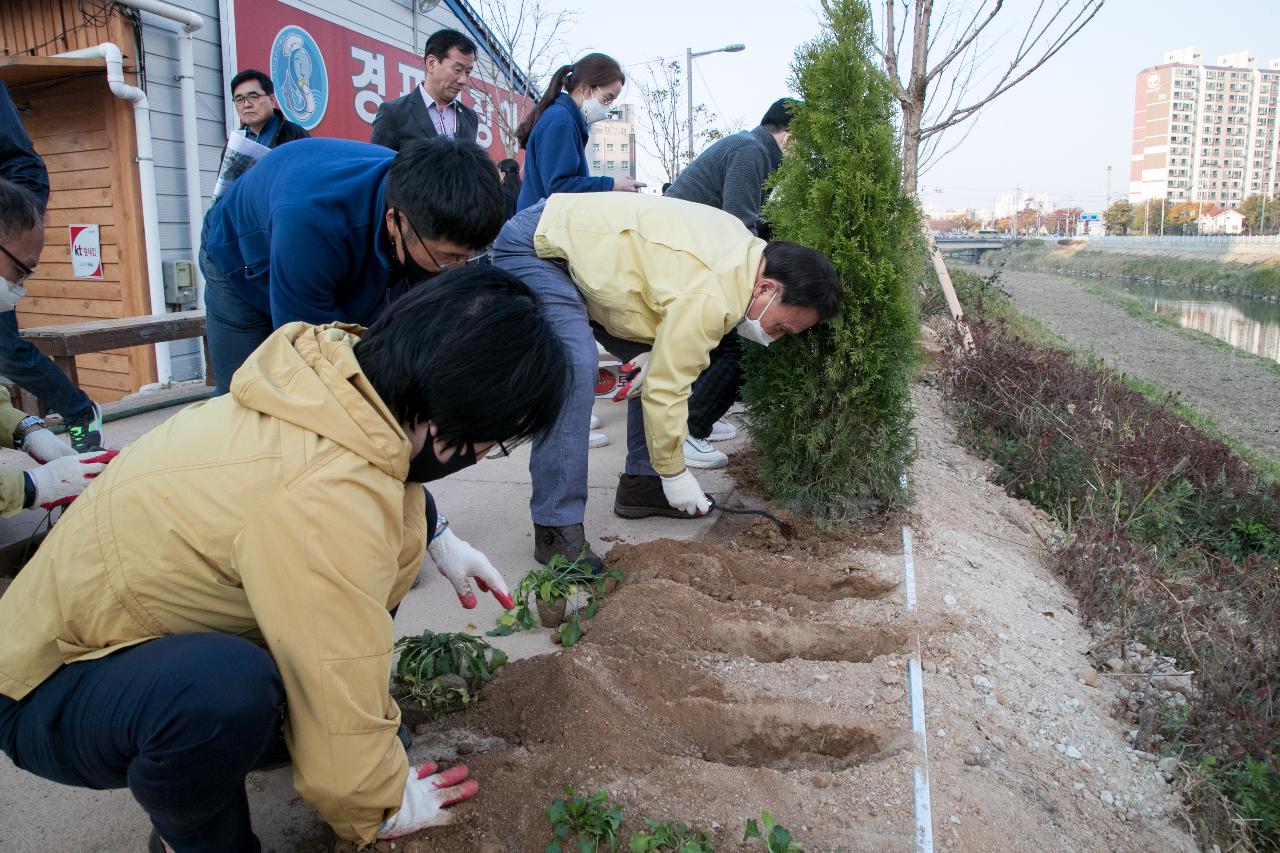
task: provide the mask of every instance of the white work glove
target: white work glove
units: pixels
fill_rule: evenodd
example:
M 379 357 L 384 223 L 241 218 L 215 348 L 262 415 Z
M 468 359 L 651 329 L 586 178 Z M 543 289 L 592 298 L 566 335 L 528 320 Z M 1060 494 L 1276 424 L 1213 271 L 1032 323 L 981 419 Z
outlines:
M 116 456 L 117 451 L 96 451 L 88 453 L 61 457 L 25 472 L 33 483 L 35 495 L 33 504 L 48 509 L 67 504 L 74 500 L 106 466 L 109 461 Z
M 444 532 L 435 538 L 428 546 L 427 550 L 438 569 L 453 585 L 463 608 L 474 609 L 477 605 L 476 596 L 471 588 L 470 579 L 474 578 L 481 592 L 491 592 L 503 608 L 509 610 L 515 607 L 515 603 L 502 577 L 485 555 L 455 535 L 450 529 L 446 528 Z
M 22 450 L 38 462 L 45 463 L 61 457 L 78 455 L 76 450 L 67 443 L 60 440 L 48 429 L 35 429 L 22 439 Z
M 651 354 L 650 352 L 643 352 L 628 362 L 621 365 L 619 369 L 620 374 L 629 376 L 627 381 L 621 385 L 612 400 L 618 402 L 635 397 L 640 393 Z
M 465 765 L 458 765 L 437 774 L 437 764 L 426 762 L 418 768 L 410 767 L 399 811 L 381 825 L 378 837 L 382 839 L 394 839 L 426 828 L 445 825 L 450 822 L 452 815 L 443 809 L 476 795 L 479 783 L 467 778 L 469 771 Z
M 663 475 L 661 479 L 664 495 L 671 506 L 692 516 L 702 516 L 710 510 L 711 504 L 693 474 L 687 468 L 680 473 L 670 477 Z

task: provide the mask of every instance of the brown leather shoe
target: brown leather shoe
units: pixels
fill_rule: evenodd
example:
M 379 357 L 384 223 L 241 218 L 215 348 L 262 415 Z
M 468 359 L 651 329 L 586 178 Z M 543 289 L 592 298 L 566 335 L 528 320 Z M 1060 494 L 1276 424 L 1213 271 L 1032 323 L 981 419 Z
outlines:
M 658 516 L 692 521 L 695 517 L 671 506 L 666 498 L 659 475 L 634 475 L 622 474 L 615 494 L 614 513 L 623 519 L 639 519 L 652 516 Z
M 589 567 L 593 574 L 602 574 L 604 570 L 603 561 L 590 548 L 585 539 L 584 524 L 579 524 L 557 527 L 534 524 L 535 550 L 534 554 L 536 562 L 545 565 L 557 554 L 572 562 L 580 559 L 585 566 Z

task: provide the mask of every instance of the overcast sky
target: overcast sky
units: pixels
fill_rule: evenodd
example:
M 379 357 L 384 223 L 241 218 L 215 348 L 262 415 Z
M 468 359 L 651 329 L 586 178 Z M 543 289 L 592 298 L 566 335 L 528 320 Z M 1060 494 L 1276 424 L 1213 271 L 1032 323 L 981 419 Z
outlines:
M 1107 192 L 1106 166 L 1111 166 L 1111 199 L 1127 196 L 1134 81 L 1140 69 L 1161 63 L 1164 51 L 1196 44 L 1211 64 L 1222 54 L 1251 49 L 1263 68 L 1280 56 L 1280 4 L 1275 0 L 1236 0 L 1222 5 L 1203 0 L 1110 0 L 1082 33 L 1042 69 L 981 112 L 971 133 L 961 142 L 966 125 L 949 132 L 945 145 L 961 144 L 920 178 L 924 204 L 947 208 L 990 207 L 1000 194 L 1021 190 L 1049 194 L 1057 204 L 1099 208 Z M 765 5 L 732 0 L 652 0 L 636 4 L 566 0 L 565 6 L 582 10 L 566 40 L 578 53 L 599 49 L 619 59 L 632 79 L 645 72 L 644 63 L 662 56 L 684 61 L 685 49 L 707 50 L 735 42 L 746 43 L 746 52 L 705 56 L 694 60 L 694 99 L 719 115 L 724 128 L 755 126 L 768 104 L 786 93 L 794 49 L 819 32 L 819 5 L 808 0 L 783 0 Z M 989 51 L 995 66 L 1018 32 L 1012 16 Z M 640 158 L 640 178 L 660 183 L 662 174 L 650 157 Z M 1012 0 L 1013 17 L 1032 5 L 1030 0 Z M 630 82 L 622 100 L 640 102 Z M 936 11 L 958 0 L 935 0 Z M 960 5 L 972 7 L 977 0 L 961 0 Z

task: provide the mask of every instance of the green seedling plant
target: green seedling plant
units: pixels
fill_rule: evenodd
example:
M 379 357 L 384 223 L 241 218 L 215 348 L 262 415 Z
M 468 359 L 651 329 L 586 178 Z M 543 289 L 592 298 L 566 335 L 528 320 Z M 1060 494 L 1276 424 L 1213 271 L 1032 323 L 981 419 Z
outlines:
M 530 596 L 535 596 L 547 605 L 562 599 L 571 599 L 582 588 L 591 589 L 591 595 L 585 608 L 581 613 L 575 611 L 571 619 L 558 627 L 561 644 L 566 647 L 574 645 L 584 634 L 580 618 L 592 619 L 598 611 L 598 601 L 605 596 L 605 585 L 608 580 L 622 580 L 622 571 L 613 569 L 599 575 L 593 574 L 580 558 L 571 562 L 561 555 L 555 555 L 544 567 L 530 571 L 518 583 L 515 593 L 516 606 L 501 615 L 495 628 L 487 632 L 488 636 L 507 636 L 519 631 L 537 627 L 537 618 L 529 603 Z
M 623 818 L 622 808 L 611 803 L 607 792 L 600 790 L 588 797 L 576 793 L 572 787 L 565 786 L 565 797 L 556 799 L 544 811 L 552 827 L 553 837 L 546 847 L 546 853 L 563 853 L 567 850 L 576 850 L 580 853 L 595 853 L 602 850 L 616 851 L 618 846 L 617 834 Z
M 795 844 L 789 831 L 777 823 L 771 813 L 766 810 L 761 813 L 761 818 L 759 823 L 754 819 L 748 819 L 743 841 L 756 840 L 760 841 L 769 853 L 800 853 L 803 849 L 802 845 Z
M 628 853 L 713 853 L 714 847 L 711 841 L 705 834 L 680 822 L 668 822 L 662 823 L 645 818 L 646 831 L 633 834 L 629 841 Z
M 505 652 L 492 646 L 480 638 L 464 633 L 434 633 L 428 630 L 419 635 L 404 636 L 397 641 L 394 648 L 400 653 L 396 668 L 395 678 L 400 695 L 415 700 L 430 710 L 434 717 L 459 709 L 471 703 L 482 685 L 492 680 L 497 669 L 509 660 Z

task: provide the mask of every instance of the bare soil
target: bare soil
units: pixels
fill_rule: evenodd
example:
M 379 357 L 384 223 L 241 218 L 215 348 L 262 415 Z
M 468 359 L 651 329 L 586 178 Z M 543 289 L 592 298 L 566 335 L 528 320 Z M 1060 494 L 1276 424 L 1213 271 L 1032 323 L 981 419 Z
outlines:
M 1085 656 L 1091 638 L 1073 615 L 1073 598 L 1041 562 L 1042 541 L 1055 532 L 1038 512 L 989 483 L 990 467 L 958 447 L 935 390 L 926 384 L 915 388 L 919 455 L 911 476 L 917 502 L 910 516 L 920 603 L 915 614 L 906 611 L 900 583 L 904 555 L 897 523 L 824 532 L 801 524 L 797 538 L 780 538 L 769 522 L 725 517 L 704 543 L 616 544 L 607 559 L 627 574 L 575 648 L 509 664 L 472 709 L 433 723 L 414 743 L 413 760 L 465 761 L 482 784 L 479 796 L 459 809 L 453 824 L 395 842 L 397 852 L 543 851 L 551 835 L 542 809 L 568 785 L 580 791 L 607 790 L 626 811 L 622 846 L 644 817 L 685 821 L 710 833 L 719 851 L 747 850 L 741 840 L 746 819 L 768 808 L 811 851 L 913 850 L 912 769 L 919 756 L 909 730 L 906 660 L 919 648 L 924 665 L 935 840 L 938 849 L 971 851 L 1194 850 L 1191 840 L 1173 824 L 1180 806 L 1149 755 L 1130 749 L 1123 726 L 1112 714 L 1121 685 L 1092 671 Z
M 1153 383 L 1168 392 L 1177 393 L 1185 404 L 1211 418 L 1225 432 L 1249 447 L 1280 461 L 1280 382 L 1266 366 L 1217 348 L 1207 346 L 1128 315 L 1123 309 L 1107 304 L 1076 286 L 1069 276 L 1004 269 L 999 284 L 1012 295 L 1017 310 L 1037 320 L 1078 349 L 1093 352 L 1120 371 Z M 990 268 L 966 267 L 978 275 L 990 275 Z

